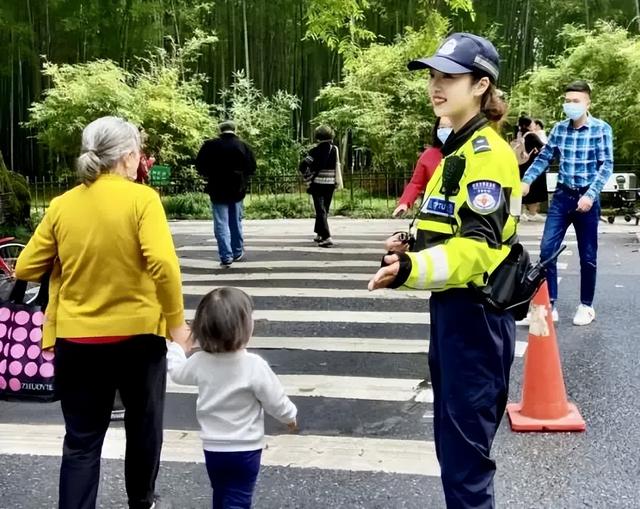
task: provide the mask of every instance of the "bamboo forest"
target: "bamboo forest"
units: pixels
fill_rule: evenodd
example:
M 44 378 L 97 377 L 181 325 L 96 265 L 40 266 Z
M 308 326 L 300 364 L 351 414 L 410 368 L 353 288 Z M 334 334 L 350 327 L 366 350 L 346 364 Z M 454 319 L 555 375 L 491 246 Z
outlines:
M 616 162 L 631 164 L 640 157 L 640 10 L 635 0 L 78 0 L 0 0 L 0 98 L 0 150 L 7 168 L 28 177 L 57 177 L 72 174 L 82 126 L 107 112 L 128 118 L 145 130 L 149 150 L 159 163 L 170 165 L 183 183 L 181 190 L 194 190 L 193 159 L 204 139 L 214 135 L 218 121 L 233 117 L 241 134 L 257 152 L 259 176 L 294 175 L 299 156 L 309 143 L 314 126 L 326 122 L 334 128 L 349 164 L 355 160 L 369 172 L 407 172 L 428 140 L 434 117 L 426 94 L 426 73 L 409 73 L 405 66 L 410 59 L 430 54 L 448 33 L 465 30 L 488 37 L 501 55 L 500 88 L 510 104 L 509 120 L 504 127 L 506 137 L 520 112 L 528 112 L 550 124 L 562 118 L 560 96 L 566 83 L 578 78 L 590 81 L 594 91 L 592 112 L 605 117 L 615 132 Z

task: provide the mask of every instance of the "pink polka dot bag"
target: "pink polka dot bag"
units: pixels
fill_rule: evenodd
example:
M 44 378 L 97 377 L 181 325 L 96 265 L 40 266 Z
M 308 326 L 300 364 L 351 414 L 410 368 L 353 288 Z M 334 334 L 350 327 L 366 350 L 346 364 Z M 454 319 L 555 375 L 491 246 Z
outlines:
M 17 280 L 8 301 L 0 301 L 0 399 L 50 402 L 55 400 L 54 389 L 54 354 L 52 349 L 43 351 L 41 347 L 42 343 L 44 316 L 47 298 L 48 286 L 45 281 L 41 286 L 38 295 L 34 302 L 28 305 L 23 303 L 27 283 Z

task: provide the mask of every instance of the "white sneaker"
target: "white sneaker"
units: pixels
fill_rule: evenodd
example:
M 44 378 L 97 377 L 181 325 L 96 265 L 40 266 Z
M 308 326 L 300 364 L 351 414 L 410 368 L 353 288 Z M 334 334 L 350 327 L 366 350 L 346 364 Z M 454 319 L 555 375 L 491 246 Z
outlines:
M 529 312 L 526 317 L 522 320 L 518 321 L 516 321 L 516 325 L 519 326 L 527 326 L 527 328 L 530 324 L 531 313 Z M 559 321 L 559 317 L 557 309 L 553 308 L 552 313 L 552 321 L 555 323 Z
M 543 223 L 546 221 L 546 217 L 540 214 L 536 214 L 532 216 L 528 216 L 528 221 L 534 222 L 538 222 Z
M 577 326 L 582 326 L 590 324 L 595 318 L 595 311 L 593 307 L 580 304 L 577 309 L 576 313 L 573 320 L 573 324 Z

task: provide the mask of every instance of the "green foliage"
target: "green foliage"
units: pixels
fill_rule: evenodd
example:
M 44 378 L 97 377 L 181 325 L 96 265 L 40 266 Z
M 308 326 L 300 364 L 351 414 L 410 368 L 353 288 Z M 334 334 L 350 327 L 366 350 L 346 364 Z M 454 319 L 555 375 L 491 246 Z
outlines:
M 16 236 L 21 230 L 29 228 L 30 207 L 31 199 L 27 183 L 23 176 L 8 170 L 0 152 L 0 234 Z
M 341 54 L 345 54 L 352 58 L 363 43 L 367 43 L 376 39 L 376 35 L 365 27 L 366 11 L 371 5 L 370 0 L 311 0 L 306 10 L 307 22 L 306 38 L 323 42 L 329 49 L 334 50 Z
M 340 132 L 352 131 L 355 145 L 370 149 L 373 153 L 375 167 L 380 169 L 401 170 L 414 163 L 418 152 L 427 139 L 433 120 L 433 114 L 428 99 L 426 73 L 407 71 L 406 65 L 410 60 L 433 53 L 447 28 L 445 20 L 436 13 L 429 17 L 420 31 L 407 30 L 406 36 L 389 45 L 374 44 L 362 52 L 358 58 L 346 62 L 343 81 L 339 84 L 330 84 L 321 90 L 318 100 L 323 110 L 314 120 L 316 124 L 327 123 L 333 126 Z
M 300 102 L 298 98 L 281 90 L 271 97 L 266 97 L 241 73 L 236 72 L 234 82 L 230 88 L 221 92 L 222 103 L 216 108 L 221 119 L 233 119 L 237 125 L 239 134 L 252 148 L 257 158 L 257 177 L 266 177 L 295 174 L 302 148 L 296 140 L 292 127 L 294 114 L 300 110 Z
M 393 6 L 389 2 L 372 0 L 309 0 L 306 11 L 306 38 L 319 41 L 326 45 L 329 49 L 345 56 L 346 61 L 360 56 L 360 50 L 378 39 L 378 35 L 367 26 L 367 18 L 373 14 L 387 13 Z M 473 21 L 475 14 L 472 0 L 445 0 L 444 3 L 453 14 L 458 15 L 462 12 L 468 13 Z M 437 7 L 431 0 L 417 0 L 418 7 L 422 12 L 420 16 L 412 13 L 414 18 L 424 16 L 428 17 Z
M 245 201 L 245 217 L 248 219 L 268 219 L 299 218 L 310 218 L 314 216 L 314 210 L 309 195 L 305 194 L 281 194 L 283 195 L 263 196 L 254 198 L 250 198 Z
M 42 73 L 51 80 L 52 86 L 46 91 L 44 100 L 30 107 L 30 119 L 24 126 L 34 129 L 38 140 L 53 151 L 70 159 L 76 156 L 79 150 L 81 130 L 91 121 L 105 115 L 121 116 L 144 128 L 147 135 L 146 150 L 155 156 L 159 163 L 180 167 L 196 154 L 204 138 L 213 133 L 213 126 L 210 108 L 201 98 L 202 76 L 185 74 L 184 63 L 193 60 L 198 48 L 214 41 L 213 37 L 198 33 L 198 38 L 187 41 L 184 48 L 174 48 L 171 54 L 159 48 L 148 58 L 140 60 L 140 67 L 135 71 L 126 71 L 113 61 L 99 60 L 82 64 L 69 64 L 59 65 L 45 62 Z
M 169 196 L 163 196 L 161 199 L 167 216 L 172 219 L 206 219 L 211 217 L 211 205 L 210 198 L 204 193 L 193 192 L 173 195 Z
M 132 117 L 138 119 L 148 138 L 146 142 L 147 150 L 156 156 L 158 163 L 181 167 L 197 154 L 204 138 L 211 136 L 215 130 L 210 113 L 210 107 L 202 98 L 202 85 L 205 79 L 202 75 L 185 72 L 185 66 L 198 57 L 203 46 L 213 44 L 217 39 L 198 30 L 196 35 L 181 47 L 173 45 L 171 53 L 158 49 L 148 58 L 140 60 L 143 65 L 134 75 L 135 79 L 133 90 L 135 108 L 132 112 Z
M 71 157 L 77 155 L 80 145 L 80 132 L 89 122 L 103 115 L 114 115 L 126 117 L 135 122 L 139 120 L 132 115 L 135 108 L 134 92 L 130 84 L 132 76 L 113 62 L 105 60 L 98 60 L 81 64 L 56 64 L 44 61 L 42 74 L 51 81 L 51 87 L 46 91 L 44 100 L 33 104 L 30 110 L 30 120 L 24 125 L 35 130 L 38 141 L 47 146 L 53 151 Z
M 181 166 L 174 169 L 171 178 L 172 186 L 171 186 L 174 193 L 197 193 L 203 191 L 205 185 L 205 181 L 198 173 L 193 165 L 189 165 L 187 166 Z
M 568 47 L 563 54 L 554 59 L 553 65 L 541 67 L 531 72 L 514 87 L 511 103 L 512 111 L 525 111 L 547 120 L 563 120 L 562 107 L 565 85 L 576 79 L 586 79 L 593 88 L 591 113 L 611 124 L 614 134 L 614 149 L 617 162 L 631 162 L 640 158 L 640 90 L 637 85 L 640 80 L 640 37 L 630 35 L 626 30 L 609 23 L 598 23 L 593 31 L 567 25 L 559 35 Z
M 244 218 L 249 219 L 257 219 L 310 218 L 314 217 L 314 210 L 310 196 L 304 193 L 291 193 L 253 197 L 249 194 L 244 203 Z M 365 191 L 356 189 L 353 193 L 353 198 L 350 190 L 336 191 L 330 215 L 335 216 L 346 216 L 356 218 L 389 218 L 395 206 L 395 201 L 382 198 L 375 198 Z M 211 219 L 211 206 L 209 197 L 203 193 L 185 193 L 169 196 L 163 196 L 162 200 L 167 216 L 171 219 Z

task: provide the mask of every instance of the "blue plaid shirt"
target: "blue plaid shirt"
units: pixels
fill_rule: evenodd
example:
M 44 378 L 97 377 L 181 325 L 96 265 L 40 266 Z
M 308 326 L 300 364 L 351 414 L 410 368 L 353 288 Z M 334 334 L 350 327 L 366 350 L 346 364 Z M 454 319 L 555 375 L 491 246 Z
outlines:
M 613 169 L 613 137 L 610 125 L 599 119 L 589 116 L 586 123 L 578 129 L 574 128 L 570 120 L 562 121 L 555 125 L 549 136 L 548 142 L 535 159 L 522 179 L 524 183 L 530 184 L 546 170 L 551 161 L 555 158 L 559 158 L 560 163 L 558 182 L 573 189 L 590 188 L 583 194 L 596 202 L 602 189 L 612 173 Z

